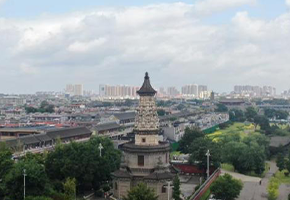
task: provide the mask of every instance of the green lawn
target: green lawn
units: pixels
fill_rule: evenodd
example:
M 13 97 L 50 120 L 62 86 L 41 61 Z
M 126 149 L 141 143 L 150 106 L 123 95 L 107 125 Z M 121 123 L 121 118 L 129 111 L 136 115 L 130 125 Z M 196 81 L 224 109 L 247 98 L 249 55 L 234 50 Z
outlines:
M 222 165 L 221 163 L 221 168 L 225 170 L 230 172 L 234 172 L 234 170 L 235 170 L 233 165 L 227 163 L 223 163 Z

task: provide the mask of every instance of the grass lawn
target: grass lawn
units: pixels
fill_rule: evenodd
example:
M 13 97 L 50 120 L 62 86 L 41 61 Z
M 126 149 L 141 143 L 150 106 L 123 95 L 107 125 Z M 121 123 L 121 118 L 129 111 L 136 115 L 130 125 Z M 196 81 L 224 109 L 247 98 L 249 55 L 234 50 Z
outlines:
M 223 163 L 222 165 L 221 163 L 221 168 L 225 170 L 230 172 L 234 172 L 234 170 L 235 170 L 233 165 L 227 163 Z

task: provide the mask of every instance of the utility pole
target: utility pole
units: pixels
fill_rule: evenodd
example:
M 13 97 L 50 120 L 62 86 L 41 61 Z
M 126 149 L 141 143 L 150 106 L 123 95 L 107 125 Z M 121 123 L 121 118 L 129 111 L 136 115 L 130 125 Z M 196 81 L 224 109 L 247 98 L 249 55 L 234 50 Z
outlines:
M 207 179 L 208 179 L 210 175 L 209 168 L 209 160 L 210 154 L 209 149 L 206 154 L 207 158 Z
M 98 149 L 99 147 L 100 153 L 100 157 L 102 157 L 102 151 L 103 147 L 101 143 L 100 142 Z
M 168 187 L 168 200 L 170 200 L 170 189 L 171 185 L 170 187 L 171 182 L 169 181 L 166 183 L 168 184 L 167 189 Z
M 26 178 L 27 174 L 26 173 L 26 169 L 23 170 L 24 182 L 24 200 L 25 200 L 26 192 Z

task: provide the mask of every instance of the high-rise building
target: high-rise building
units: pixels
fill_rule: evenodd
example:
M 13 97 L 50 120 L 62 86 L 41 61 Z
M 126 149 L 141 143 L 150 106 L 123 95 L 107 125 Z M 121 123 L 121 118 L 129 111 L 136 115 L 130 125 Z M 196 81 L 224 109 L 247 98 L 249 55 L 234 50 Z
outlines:
M 169 165 L 170 146 L 168 142 L 159 141 L 159 122 L 155 100 L 156 91 L 151 86 L 148 74 L 146 72 L 144 82 L 140 90 L 137 92 L 140 97 L 139 104 L 136 115 L 134 131 L 135 135 L 135 141 L 127 143 L 122 146 L 123 154 L 120 169 L 112 173 L 113 179 L 113 193 L 115 198 L 120 199 L 128 194 L 128 191 L 141 182 L 150 186 L 150 188 L 154 189 L 159 200 L 166 200 L 172 198 L 172 190 L 166 187 L 166 186 L 172 182 L 173 176 L 169 169 L 170 163 Z
M 67 84 L 66 86 L 65 93 L 70 95 L 79 96 L 83 96 L 83 85 L 81 84 L 74 84 L 76 85 L 71 84 Z
M 263 87 L 247 85 L 236 85 L 238 86 L 234 86 L 234 92 L 235 94 L 244 95 L 259 97 L 265 97 L 272 96 L 276 96 L 276 88 L 275 88 L 271 86 L 263 86 Z
M 74 90 L 74 95 L 77 96 L 83 96 L 83 85 L 81 84 L 76 84 Z
M 136 97 L 137 95 L 136 93 L 139 88 L 140 87 L 130 86 L 120 85 L 114 86 L 104 85 L 100 85 L 99 88 L 99 95 L 103 97 L 119 97 L 123 98 L 124 97 Z
M 177 87 L 168 87 L 167 90 L 167 95 L 171 97 L 175 97 L 179 95 L 181 93 L 175 88 Z
M 187 96 L 192 96 L 196 98 L 201 98 L 201 96 L 205 96 L 202 94 L 205 94 L 208 90 L 207 86 L 206 85 L 202 85 L 192 84 L 191 85 L 187 85 L 183 86 L 181 90 L 182 90 L 182 95 Z
M 208 90 L 206 85 L 198 85 L 198 97 L 200 98 L 204 98 L 205 95 L 203 94 L 207 94 Z M 201 97 L 202 96 L 204 97 Z

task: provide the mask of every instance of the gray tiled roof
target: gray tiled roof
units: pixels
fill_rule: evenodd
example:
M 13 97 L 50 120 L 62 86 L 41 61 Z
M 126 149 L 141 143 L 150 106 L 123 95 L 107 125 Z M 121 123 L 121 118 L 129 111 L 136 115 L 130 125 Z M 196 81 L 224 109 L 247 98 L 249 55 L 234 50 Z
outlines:
M 290 137 L 288 136 L 278 136 L 274 137 L 271 137 L 270 142 L 270 147 L 274 147 L 285 146 L 289 144 L 290 142 Z
M 21 145 L 25 145 L 38 144 L 41 142 L 45 142 L 53 140 L 59 138 L 69 138 L 71 137 L 85 135 L 93 133 L 88 129 L 84 127 L 74 127 L 72 128 L 66 128 L 60 129 L 50 130 L 45 133 L 41 134 L 37 134 L 26 136 L 20 137 L 16 139 L 12 139 L 5 141 L 8 146 L 11 147 L 15 147 L 20 143 Z
M 65 138 L 77 136 L 89 134 L 93 133 L 88 129 L 84 127 L 74 127 L 72 128 L 65 128 L 53 130 L 48 131 L 46 134 L 51 138 L 55 139 L 59 137 L 60 138 Z
M 115 122 L 113 122 L 111 123 L 99 124 L 94 128 L 98 131 L 103 131 L 107 130 L 116 129 L 120 128 L 120 125 Z
M 122 113 L 117 113 L 113 115 L 120 120 L 124 120 L 135 119 L 135 112 L 126 112 Z

